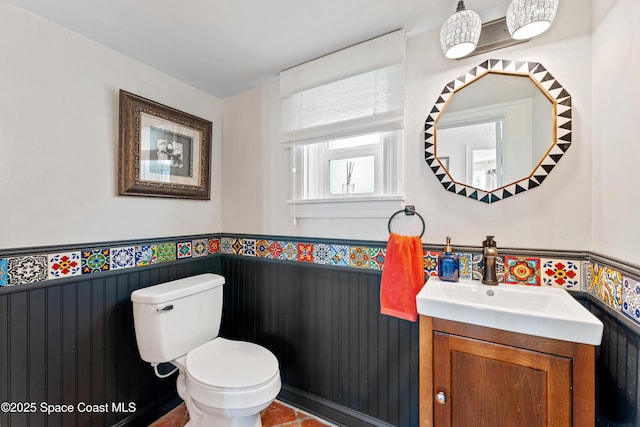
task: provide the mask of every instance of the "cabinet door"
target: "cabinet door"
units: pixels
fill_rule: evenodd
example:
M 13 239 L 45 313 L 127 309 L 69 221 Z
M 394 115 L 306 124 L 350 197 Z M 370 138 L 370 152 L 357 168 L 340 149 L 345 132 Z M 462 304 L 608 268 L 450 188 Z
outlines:
M 471 427 L 514 427 L 567 427 L 572 425 L 572 359 L 442 333 L 434 332 L 434 384 L 434 427 Z

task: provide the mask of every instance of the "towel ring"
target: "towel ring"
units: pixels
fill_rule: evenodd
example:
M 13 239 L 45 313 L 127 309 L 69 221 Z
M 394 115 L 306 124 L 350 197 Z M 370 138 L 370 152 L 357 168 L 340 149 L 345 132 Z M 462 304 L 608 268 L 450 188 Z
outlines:
M 391 232 L 391 222 L 393 218 L 397 215 L 401 213 L 405 213 L 405 215 L 417 215 L 421 221 L 422 223 L 422 231 L 420 235 L 421 238 L 424 234 L 426 227 L 425 222 L 422 216 L 417 212 L 416 211 L 414 206 L 412 205 L 408 205 L 403 209 L 398 211 L 391 215 L 388 222 L 388 230 L 390 234 Z

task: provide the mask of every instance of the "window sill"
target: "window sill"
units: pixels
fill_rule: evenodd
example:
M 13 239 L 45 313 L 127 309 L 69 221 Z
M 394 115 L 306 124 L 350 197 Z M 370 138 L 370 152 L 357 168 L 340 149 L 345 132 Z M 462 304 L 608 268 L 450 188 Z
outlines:
M 287 201 L 291 218 L 387 218 L 397 211 L 403 209 L 404 196 L 399 195 L 397 196 L 365 197 L 352 197 L 325 199 L 301 200 L 291 200 Z

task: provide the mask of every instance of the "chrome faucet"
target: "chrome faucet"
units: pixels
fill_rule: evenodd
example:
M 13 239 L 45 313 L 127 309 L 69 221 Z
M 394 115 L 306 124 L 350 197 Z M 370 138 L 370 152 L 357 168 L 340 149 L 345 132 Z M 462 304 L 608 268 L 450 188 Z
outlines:
M 495 241 L 493 240 L 494 236 L 487 236 L 487 239 L 483 243 L 483 272 L 482 283 L 486 285 L 498 285 L 496 266 L 498 254 L 498 252 Z

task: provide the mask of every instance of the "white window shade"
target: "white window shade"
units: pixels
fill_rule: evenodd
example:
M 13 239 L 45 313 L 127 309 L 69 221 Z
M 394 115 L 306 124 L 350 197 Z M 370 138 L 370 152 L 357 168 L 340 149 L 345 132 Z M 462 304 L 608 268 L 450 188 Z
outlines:
M 320 58 L 282 72 L 280 76 L 280 88 L 282 103 L 282 142 L 286 144 L 298 143 L 305 144 L 369 132 L 399 129 L 403 127 L 404 97 L 404 33 L 400 30 Z

